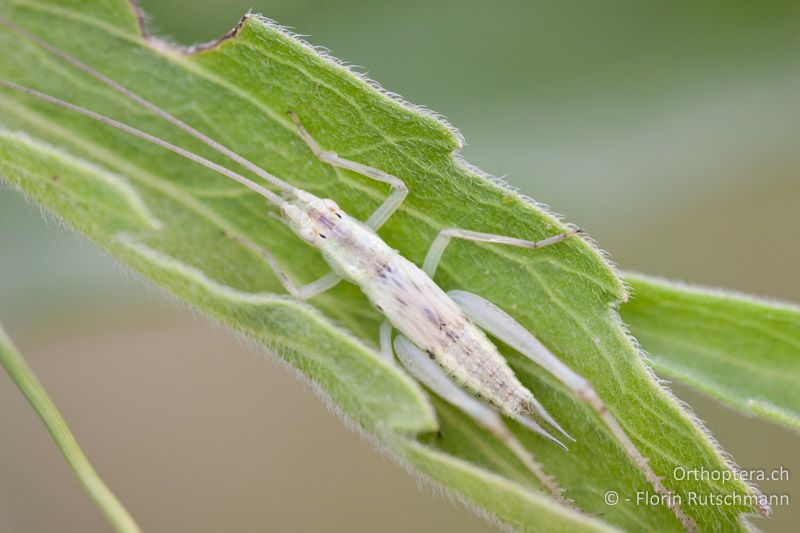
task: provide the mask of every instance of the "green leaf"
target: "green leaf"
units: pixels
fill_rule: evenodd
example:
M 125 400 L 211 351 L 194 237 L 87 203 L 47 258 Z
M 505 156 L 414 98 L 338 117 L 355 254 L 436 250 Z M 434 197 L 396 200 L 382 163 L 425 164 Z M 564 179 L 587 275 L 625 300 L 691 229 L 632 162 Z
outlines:
M 341 413 L 408 463 L 498 519 L 526 530 L 548 530 L 556 521 L 573 530 L 602 526 L 598 520 L 556 505 L 503 446 L 458 411 L 426 394 L 399 369 L 381 362 L 375 352 L 380 315 L 354 286 L 343 284 L 305 304 L 289 299 L 263 260 L 225 235 L 245 236 L 272 251 L 294 280 L 311 281 L 329 269 L 320 256 L 270 215 L 261 198 L 185 160 L 71 113 L 21 95 L 0 92 L 0 175 L 141 274 L 282 358 L 316 385 Z M 535 204 L 478 173 L 452 154 L 461 146 L 458 136 L 439 119 L 394 99 L 275 26 L 257 17 L 246 17 L 233 35 L 190 54 L 142 36 L 136 13 L 122 0 L 0 0 L 0 14 L 65 50 L 284 179 L 319 196 L 334 198 L 346 211 L 364 220 L 386 195 L 386 188 L 362 177 L 320 164 L 298 137 L 285 112 L 293 109 L 323 147 L 405 179 L 412 193 L 379 234 L 412 261 L 420 262 L 437 231 L 454 226 L 536 240 L 557 233 L 563 225 Z M 469 289 L 507 309 L 570 366 L 589 379 L 654 469 L 677 494 L 754 494 L 740 481 L 676 481 L 671 474 L 676 467 L 727 470 L 731 468 L 710 438 L 654 379 L 621 324 L 614 307 L 624 296 L 623 285 L 601 254 L 586 241 L 574 238 L 539 252 L 460 242 L 448 249 L 436 280 L 443 287 Z M 636 494 L 653 490 L 596 417 L 539 368 L 510 350 L 503 350 L 518 375 L 577 440 L 568 453 L 516 426 L 514 430 L 583 511 L 602 518 L 605 525 L 637 530 L 681 530 L 679 522 L 664 505 L 635 505 Z M 101 112 L 225 164 L 204 146 L 13 33 L 0 31 L 2 76 Z M 684 506 L 701 530 L 742 530 L 741 513 L 755 510 L 748 502 L 729 506 Z M 612 489 L 622 496 L 619 505 L 605 505 L 604 494 Z
M 65 459 L 86 491 L 105 515 L 114 528 L 121 533 L 136 533 L 140 531 L 134 520 L 100 477 L 84 454 L 60 413 L 30 367 L 14 345 L 0 324 L 0 364 L 5 370 L 29 402 L 61 451 Z
M 621 307 L 622 316 L 649 355 L 658 373 L 696 388 L 746 413 L 763 417 L 800 431 L 800 308 L 757 299 L 733 293 L 687 286 L 634 274 L 625 277 L 633 290 L 633 298 Z
M 554 505 L 549 497 L 529 490 L 520 485 L 484 470 L 473 468 L 470 464 L 450 455 L 444 454 L 430 447 L 407 441 L 405 445 L 405 451 L 414 463 L 432 478 L 447 486 L 456 487 L 467 502 L 480 502 L 483 507 L 491 510 L 494 515 L 505 517 L 507 523 L 519 530 L 529 530 L 533 529 L 550 532 L 593 531 L 618 531 L 586 515 L 579 515 L 562 505 Z

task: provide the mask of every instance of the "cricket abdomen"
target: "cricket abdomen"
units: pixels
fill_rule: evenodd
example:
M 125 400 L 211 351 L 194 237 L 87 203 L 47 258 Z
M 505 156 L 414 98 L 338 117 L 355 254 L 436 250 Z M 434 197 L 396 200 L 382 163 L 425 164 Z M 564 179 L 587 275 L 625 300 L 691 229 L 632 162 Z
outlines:
M 328 231 L 326 240 L 317 244 L 333 269 L 361 288 L 368 298 L 393 326 L 440 365 L 457 384 L 486 401 L 508 416 L 523 414 L 528 411 L 532 394 L 521 384 L 495 346 L 480 329 L 467 318 L 455 302 L 421 269 L 391 248 L 368 228 L 344 215 L 337 223 L 334 231 Z
M 434 358 L 462 387 L 491 404 L 508 416 L 523 414 L 528 411 L 529 400 L 533 396 L 520 382 L 494 344 L 487 338 L 485 334 L 468 320 L 457 341 L 434 352 Z

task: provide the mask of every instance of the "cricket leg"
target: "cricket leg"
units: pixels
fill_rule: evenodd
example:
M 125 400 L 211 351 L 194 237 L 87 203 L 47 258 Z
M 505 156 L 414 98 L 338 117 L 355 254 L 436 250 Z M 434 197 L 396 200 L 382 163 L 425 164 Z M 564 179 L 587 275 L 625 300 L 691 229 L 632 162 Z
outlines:
M 503 422 L 499 414 L 485 404 L 477 400 L 465 392 L 452 381 L 440 367 L 403 335 L 398 335 L 394 341 L 395 352 L 402 364 L 411 375 L 443 399 L 465 413 L 479 425 L 491 433 L 507 447 L 554 497 L 562 504 L 574 508 L 574 504 L 563 495 L 562 491 L 553 478 L 547 475 L 533 456 L 510 431 Z
M 315 155 L 321 161 L 330 165 L 352 171 L 382 183 L 390 185 L 392 191 L 386 199 L 370 216 L 364 223 L 373 230 L 379 229 L 401 205 L 408 193 L 408 186 L 400 179 L 379 169 L 340 157 L 334 152 L 323 150 L 305 128 L 293 111 L 288 111 L 289 115 L 297 127 L 301 137 Z
M 562 241 L 572 236 L 582 233 L 581 229 L 577 228 L 537 241 L 532 241 L 500 235 L 453 228 L 448 228 L 439 232 L 428 251 L 422 267 L 429 277 L 433 278 L 444 251 L 453 238 L 481 242 L 495 243 L 530 249 L 539 249 Z
M 380 327 L 380 344 L 381 354 L 384 359 L 389 362 L 394 362 L 394 358 L 392 346 L 392 336 L 393 326 L 388 320 L 384 320 Z
M 457 385 L 445 372 L 442 368 L 403 335 L 399 333 L 394 342 L 394 350 L 403 366 L 419 381 L 427 386 L 448 402 L 458 407 L 484 427 L 487 425 L 494 429 L 498 423 L 503 424 L 499 414 L 490 407 L 474 398 Z M 525 427 L 566 448 L 563 444 L 535 422 L 522 416 L 513 418 Z
M 270 267 L 273 271 L 281 284 L 292 296 L 300 300 L 307 300 L 337 285 L 343 279 L 337 273 L 331 272 L 312 282 L 303 286 L 298 286 L 290 279 L 288 275 L 280 266 L 272 253 L 254 243 L 247 238 L 225 234 L 230 238 L 241 244 L 250 250 L 260 255 Z
M 667 504 L 686 528 L 691 531 L 696 530 L 694 523 L 682 510 L 672 492 L 663 485 L 662 480 L 652 469 L 647 459 L 641 453 L 598 395 L 591 383 L 564 364 L 545 346 L 513 318 L 491 302 L 475 294 L 464 291 L 455 290 L 447 293 L 464 312 L 466 316 L 482 329 L 501 340 L 542 367 L 564 384 L 577 399 L 589 405 L 608 428 L 615 439 L 659 494 L 663 495 Z

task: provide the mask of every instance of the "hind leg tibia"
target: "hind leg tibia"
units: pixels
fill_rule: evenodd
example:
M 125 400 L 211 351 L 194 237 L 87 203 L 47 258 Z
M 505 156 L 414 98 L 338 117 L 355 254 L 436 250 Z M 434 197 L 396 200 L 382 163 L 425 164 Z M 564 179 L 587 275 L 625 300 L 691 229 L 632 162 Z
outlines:
M 588 405 L 604 423 L 614 438 L 659 494 L 665 497 L 673 511 L 685 526 L 691 530 L 693 525 L 691 520 L 679 506 L 671 491 L 664 486 L 660 477 L 655 474 L 648 461 L 641 453 L 599 396 L 590 382 L 561 362 L 553 353 L 512 317 L 491 302 L 477 295 L 464 291 L 451 291 L 447 294 L 456 302 L 468 318 L 485 331 L 501 340 L 546 370 L 565 385 L 574 397 Z
M 552 478 L 545 473 L 542 467 L 533 456 L 509 430 L 498 413 L 490 407 L 474 398 L 462 389 L 427 355 L 403 335 L 398 335 L 394 342 L 395 353 L 402 364 L 411 375 L 443 399 L 465 413 L 479 425 L 491 433 L 511 451 L 553 496 L 565 505 L 573 506 L 571 502 L 564 497 L 560 488 Z

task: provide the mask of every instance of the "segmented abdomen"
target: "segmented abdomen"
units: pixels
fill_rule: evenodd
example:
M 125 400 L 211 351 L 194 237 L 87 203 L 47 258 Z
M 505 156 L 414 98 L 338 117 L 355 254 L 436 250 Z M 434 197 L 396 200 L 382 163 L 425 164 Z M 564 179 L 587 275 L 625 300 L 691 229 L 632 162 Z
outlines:
M 505 414 L 511 416 L 525 412 L 532 395 L 519 381 L 495 346 L 480 329 L 467 319 L 456 303 L 418 267 L 400 256 L 396 256 L 382 266 L 376 277 L 377 285 L 362 288 L 369 298 L 396 328 L 440 365 L 460 386 L 493 405 Z
M 392 249 L 371 230 L 345 216 L 338 224 L 337 230 L 329 235 L 321 249 L 332 268 L 361 288 L 368 298 L 392 325 L 439 364 L 460 386 L 491 404 L 506 415 L 512 416 L 526 412 L 533 398 L 531 393 L 521 384 L 495 346 L 478 327 L 469 321 L 457 305 L 425 272 Z
M 449 346 L 445 346 L 434 352 L 436 361 L 450 374 L 452 378 L 464 388 L 493 405 L 505 414 L 511 416 L 525 412 L 532 396 L 530 392 L 522 385 L 496 347 L 480 329 L 466 319 L 465 325 L 461 329 L 461 335 Z

